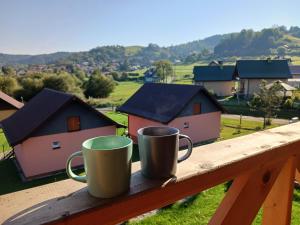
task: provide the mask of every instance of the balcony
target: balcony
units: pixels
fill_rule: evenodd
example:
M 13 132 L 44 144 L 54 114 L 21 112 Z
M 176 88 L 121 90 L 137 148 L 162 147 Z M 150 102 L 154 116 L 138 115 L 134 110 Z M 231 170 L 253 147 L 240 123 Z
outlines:
M 263 208 L 263 217 L 262 224 L 267 225 L 283 225 L 290 224 L 291 216 L 291 208 L 294 180 L 300 178 L 298 170 L 300 153 L 300 122 L 259 132 L 244 136 L 195 148 L 193 154 L 189 159 L 178 165 L 177 176 L 167 180 L 151 180 L 141 177 L 139 163 L 133 163 L 131 186 L 130 192 L 125 195 L 112 199 L 97 199 L 92 197 L 87 193 L 86 184 L 79 183 L 71 180 L 66 180 L 22 191 L 0 196 L 0 222 L 6 224 L 116 224 L 157 208 L 163 207 L 176 201 L 230 180 L 235 180 L 208 224 L 213 225 L 244 225 L 251 224 L 261 207 Z

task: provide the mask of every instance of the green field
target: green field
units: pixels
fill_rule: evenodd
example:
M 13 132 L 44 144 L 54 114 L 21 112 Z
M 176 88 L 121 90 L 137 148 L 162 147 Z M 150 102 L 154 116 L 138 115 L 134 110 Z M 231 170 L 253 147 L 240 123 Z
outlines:
M 139 89 L 142 85 L 142 83 L 135 82 L 131 81 L 126 81 L 124 82 L 118 82 L 118 84 L 115 88 L 115 90 L 111 93 L 109 97 L 100 99 L 95 99 L 96 103 L 91 105 L 102 106 L 110 106 L 112 105 L 117 106 L 122 104 Z
M 6 138 L 1 128 L 0 130 L 0 153 L 5 152 L 9 150 L 11 150 L 11 148 L 7 142 Z
M 122 104 L 140 88 L 143 84 L 142 82 L 130 81 L 126 81 L 122 82 L 119 82 L 115 89 L 108 98 L 99 99 L 95 99 L 95 103 L 91 102 L 92 105 L 99 107 L 105 107 L 113 105 L 117 106 Z M 174 73 L 173 78 L 173 83 L 182 84 L 193 84 L 193 70 L 194 66 L 201 65 L 208 65 L 209 61 L 200 61 L 196 63 L 187 65 L 173 65 L 173 69 Z M 292 56 L 292 63 L 295 65 L 300 65 L 300 56 Z M 226 64 L 234 64 L 235 60 L 239 58 L 233 57 L 231 58 L 225 59 Z M 139 73 L 141 77 L 147 69 L 146 68 L 138 70 L 132 72 L 134 73 Z M 139 47 L 133 46 L 127 51 L 137 51 Z
M 139 221 L 133 221 L 128 224 L 137 225 L 180 225 L 184 224 L 191 225 L 205 225 L 207 224 L 225 195 L 225 187 L 223 184 L 207 190 L 195 196 L 188 198 L 180 203 L 176 203 L 169 208 L 161 209 L 158 213 L 154 215 Z M 300 225 L 300 193 L 299 189 L 294 191 L 294 196 L 292 212 L 292 225 Z M 252 225 L 260 225 L 262 217 L 262 211 L 261 209 Z

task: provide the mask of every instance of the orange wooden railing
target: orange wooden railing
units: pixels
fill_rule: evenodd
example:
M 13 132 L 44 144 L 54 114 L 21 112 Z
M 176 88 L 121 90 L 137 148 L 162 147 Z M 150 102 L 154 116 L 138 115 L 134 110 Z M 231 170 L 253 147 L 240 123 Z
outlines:
M 133 164 L 133 172 L 130 192 L 117 198 L 106 200 L 94 198 L 88 195 L 85 185 L 71 180 L 67 180 L 11 194 L 0 196 L 0 206 L 3 217 L 1 222 L 8 224 L 39 224 L 43 223 L 60 224 L 116 224 L 154 209 L 162 207 L 181 199 L 230 180 L 235 180 L 208 224 L 214 225 L 218 224 L 239 225 L 251 224 L 261 207 L 263 208 L 263 217 L 262 224 L 267 225 L 283 225 L 290 224 L 294 179 L 300 177 L 298 173 L 300 152 L 300 122 L 233 139 L 198 147 L 194 151 L 191 157 L 186 161 L 178 165 L 178 171 L 175 178 L 165 180 L 149 180 L 142 177 L 140 171 L 139 162 Z

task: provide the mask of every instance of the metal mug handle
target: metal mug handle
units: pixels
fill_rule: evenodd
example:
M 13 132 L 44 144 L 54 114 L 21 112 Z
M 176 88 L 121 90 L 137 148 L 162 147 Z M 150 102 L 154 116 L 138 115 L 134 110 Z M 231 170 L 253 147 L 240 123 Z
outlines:
M 192 153 L 193 145 L 192 141 L 187 135 L 179 134 L 179 139 L 186 139 L 188 142 L 188 149 L 185 155 L 184 155 L 177 160 L 178 164 L 179 163 L 189 158 Z
M 80 151 L 76 152 L 70 155 L 67 161 L 66 166 L 66 172 L 67 174 L 70 178 L 80 182 L 86 183 L 87 181 L 86 177 L 85 175 L 81 176 L 76 175 L 72 170 L 71 165 L 72 160 L 76 157 L 83 157 L 82 152 L 83 151 Z

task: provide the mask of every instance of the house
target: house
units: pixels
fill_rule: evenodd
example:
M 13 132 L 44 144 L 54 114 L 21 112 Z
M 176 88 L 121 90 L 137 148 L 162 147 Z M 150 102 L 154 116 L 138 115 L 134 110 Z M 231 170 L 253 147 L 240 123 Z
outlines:
M 288 60 L 275 60 L 268 59 L 264 60 L 237 60 L 234 75 L 239 80 L 238 85 L 238 90 L 240 94 L 246 97 L 251 97 L 254 93 L 258 91 L 260 82 L 264 79 L 267 83 L 271 83 L 280 80 L 286 83 L 292 76 L 289 69 Z
M 212 61 L 207 65 L 212 66 L 218 66 L 223 64 L 223 61 L 220 61 L 214 60 Z
M 292 77 L 293 78 L 300 79 L 300 65 L 291 65 L 289 66 Z
M 66 160 L 72 153 L 81 149 L 81 145 L 84 140 L 97 136 L 110 135 L 115 135 L 117 126 L 121 126 L 103 114 L 91 107 L 75 96 L 73 95 L 49 89 L 44 89 L 34 97 L 23 107 L 11 116 L 1 122 L 6 137 L 10 145 L 13 146 L 16 159 L 25 177 L 29 179 L 53 173 L 53 172 L 65 169 Z M 74 166 L 81 165 L 83 161 L 78 160 L 73 163 Z
M 297 89 L 295 87 L 291 86 L 286 83 L 283 82 L 279 80 L 276 81 L 271 83 L 270 83 L 267 85 L 266 86 L 267 89 L 269 89 L 275 84 L 279 85 L 280 89 L 277 94 L 280 96 L 284 97 L 284 98 L 288 97 L 292 97 L 293 95 L 293 91 L 296 91 Z
M 160 80 L 159 76 L 157 76 L 155 68 L 151 68 L 147 70 L 144 74 L 144 83 L 156 83 L 160 81 Z
M 196 85 L 163 84 L 159 83 L 149 83 L 144 85 L 130 98 L 121 106 L 116 110 L 128 114 L 128 133 L 135 143 L 137 143 L 137 130 L 143 127 L 150 126 L 169 126 L 178 128 L 182 134 L 188 135 L 194 143 L 217 139 L 220 133 L 220 125 L 221 113 L 225 111 L 216 100 L 204 87 Z
M 0 92 L 0 120 L 1 122 L 4 118 L 5 119 L 14 113 L 22 107 L 23 107 L 23 103 L 22 103 L 18 101 L 6 94 L 1 91 Z
M 298 65 L 291 65 L 289 66 L 290 70 L 291 74 L 292 74 L 292 78 L 287 80 L 289 81 L 287 82 L 289 85 L 299 89 L 300 87 L 300 66 Z
M 195 66 L 193 70 L 194 78 L 194 82 L 196 85 L 200 85 L 205 87 L 208 91 L 213 93 L 217 95 L 218 96 L 230 96 L 235 88 L 235 80 L 233 79 L 233 75 L 235 67 L 235 66 L 231 65 L 215 64 L 214 61 L 207 66 Z

